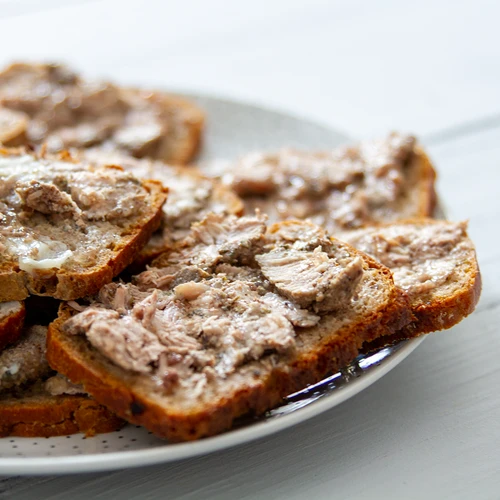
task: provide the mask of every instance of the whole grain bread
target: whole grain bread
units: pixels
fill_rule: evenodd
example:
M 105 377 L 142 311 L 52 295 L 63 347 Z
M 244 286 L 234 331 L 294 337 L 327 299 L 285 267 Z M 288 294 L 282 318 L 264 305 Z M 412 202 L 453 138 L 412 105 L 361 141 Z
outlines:
M 33 325 L 23 329 L 21 338 L 15 343 L 0 354 L 0 436 L 48 437 L 83 432 L 89 435 L 116 430 L 124 425 L 124 421 L 90 398 L 81 388 L 72 384 L 63 377 L 54 373 L 49 366 L 45 357 L 47 326 Z
M 22 113 L 4 108 L 0 107 L 0 144 L 1 144 L 7 147 L 15 147 L 25 145 L 28 141 L 26 135 L 28 120 L 26 116 Z
M 245 414 L 260 414 L 280 403 L 283 397 L 321 379 L 328 373 L 345 366 L 357 356 L 363 344 L 385 333 L 397 331 L 410 322 L 412 317 L 405 294 L 395 287 L 389 269 L 341 241 L 328 241 L 320 228 L 305 222 L 283 222 L 266 229 L 259 218 L 231 218 L 229 224 L 213 215 L 195 226 L 193 234 L 174 251 L 165 254 L 153 264 L 167 266 L 150 269 L 135 279 L 135 284 L 112 284 L 103 288 L 96 302 L 88 308 L 62 304 L 58 319 L 49 326 L 47 357 L 51 366 L 85 389 L 98 401 L 129 421 L 144 426 L 159 436 L 175 441 L 191 440 L 219 433 L 230 428 L 236 418 Z M 190 326 L 206 320 L 200 334 L 188 335 Z M 272 271 L 277 263 L 287 266 L 281 274 Z M 318 259 L 324 263 L 320 266 L 308 265 Z
M 475 310 L 481 291 L 481 276 L 473 243 L 467 235 L 467 222 L 456 223 L 442 220 L 416 219 L 352 232 L 346 239 L 350 244 L 367 253 L 393 271 L 395 284 L 408 294 L 415 320 L 395 334 L 377 339 L 369 348 L 380 347 L 385 344 L 437 331 L 451 328 Z
M 137 89 L 122 89 L 123 95 L 133 103 L 144 100 L 152 103 L 161 119 L 167 126 L 166 131 L 158 145 L 154 150 L 137 156 L 142 157 L 149 157 L 169 163 L 182 165 L 190 162 L 196 155 L 201 145 L 205 118 L 204 112 L 196 105 L 183 97 L 159 91 L 152 91 Z M 116 147 L 110 150 L 116 151 Z
M 0 121 L 5 125 L 4 132 L 0 133 L 0 142 L 10 146 L 23 144 L 44 145 L 52 152 L 73 148 L 99 147 L 115 151 L 119 150 L 138 157 L 146 156 L 180 164 L 188 162 L 195 154 L 199 146 L 204 122 L 204 114 L 196 105 L 181 97 L 161 92 L 122 88 L 110 83 L 85 80 L 66 65 L 15 63 L 0 72 L 0 107 L 15 113 L 7 120 L 3 120 L 0 111 Z
M 417 217 L 432 216 L 436 205 L 435 180 L 436 174 L 427 154 L 412 136 L 393 133 L 380 140 L 362 142 L 355 146 L 343 146 L 330 151 L 314 152 L 287 149 L 274 153 L 255 153 L 246 155 L 235 161 L 200 165 L 205 174 L 221 179 L 243 199 L 247 214 L 259 209 L 274 221 L 293 219 L 307 219 L 325 228 L 332 235 L 340 239 L 351 230 L 375 224 Z
M 166 192 L 162 184 L 151 180 L 141 181 L 117 167 L 98 168 L 73 161 L 67 154 L 60 157 L 27 154 L 23 150 L 2 149 L 0 155 L 0 301 L 21 300 L 31 294 L 48 296 L 68 300 L 95 293 L 134 260 L 161 221 Z
M 11 301 L 9 302 L 4 302 L 0 303 L 0 352 L 8 345 L 16 341 L 21 334 L 24 322 L 26 312 L 24 302 L 16 301 Z
M 82 433 L 89 437 L 97 434 L 110 432 L 118 430 L 125 425 L 125 421 L 91 398 L 83 395 L 59 395 L 55 396 L 29 388 L 14 395 L 6 394 L 0 395 L 0 437 L 12 436 L 29 437 L 50 437 Z
M 158 181 L 168 188 L 168 198 L 163 207 L 163 217 L 160 226 L 150 239 L 127 271 L 139 272 L 156 257 L 170 248 L 178 241 L 186 237 L 189 232 L 192 223 L 201 221 L 209 213 L 242 215 L 244 208 L 241 199 L 228 187 L 216 180 L 205 176 L 195 167 L 183 167 L 170 165 L 160 161 L 143 158 L 139 159 L 126 155 L 114 152 L 108 152 L 93 149 L 80 152 L 80 157 L 98 165 L 118 165 L 140 179 L 153 179 Z

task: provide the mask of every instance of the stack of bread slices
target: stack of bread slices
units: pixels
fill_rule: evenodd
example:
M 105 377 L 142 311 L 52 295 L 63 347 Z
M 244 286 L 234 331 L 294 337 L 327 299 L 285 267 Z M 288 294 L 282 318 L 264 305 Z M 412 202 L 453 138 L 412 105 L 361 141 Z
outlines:
M 0 436 L 52 436 L 80 432 L 91 435 L 120 428 L 128 420 L 172 441 L 194 440 L 229 430 L 240 415 L 261 414 L 279 404 L 287 396 L 350 364 L 360 353 L 455 325 L 474 310 L 480 295 L 481 281 L 474 246 L 467 234 L 467 223 L 435 219 L 435 170 L 414 137 L 394 133 L 381 140 L 319 152 L 286 149 L 272 153 L 251 153 L 217 168 L 200 169 L 186 165 L 195 155 L 202 131 L 203 113 L 187 101 L 168 95 L 85 81 L 65 66 L 16 64 L 0 73 L 0 217 Z

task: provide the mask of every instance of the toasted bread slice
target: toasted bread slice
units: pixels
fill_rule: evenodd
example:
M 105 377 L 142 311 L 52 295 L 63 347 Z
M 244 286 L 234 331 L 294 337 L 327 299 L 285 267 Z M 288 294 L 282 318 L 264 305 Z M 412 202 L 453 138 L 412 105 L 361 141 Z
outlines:
M 376 340 L 374 346 L 449 328 L 455 325 L 472 312 L 477 304 L 481 293 L 481 277 L 474 246 L 467 234 L 467 222 L 458 223 L 425 219 L 419 219 L 360 230 L 352 233 L 346 240 L 355 247 L 369 254 L 393 271 L 395 284 L 408 294 L 415 320 L 390 337 L 384 337 Z
M 235 418 L 248 413 L 259 414 L 276 405 L 287 395 L 346 365 L 356 357 L 363 343 L 388 332 L 399 330 L 412 319 L 406 296 L 395 287 L 389 270 L 345 243 L 329 240 L 321 228 L 305 222 L 285 222 L 267 228 L 260 217 L 227 218 L 211 215 L 195 227 L 190 237 L 155 262 L 167 267 L 150 269 L 136 278 L 134 284 L 109 284 L 102 289 L 97 300 L 88 308 L 77 307 L 81 312 L 62 304 L 58 319 L 49 326 L 47 357 L 52 367 L 83 387 L 98 401 L 129 421 L 143 425 L 159 436 L 175 441 L 190 440 L 212 435 L 230 428 Z
M 194 167 L 189 168 L 170 165 L 160 161 L 145 159 L 137 159 L 127 155 L 99 150 L 89 150 L 80 153 L 82 158 L 100 165 L 118 165 L 140 179 L 153 179 L 159 181 L 168 188 L 168 198 L 163 207 L 163 218 L 160 227 L 153 235 L 134 262 L 132 268 L 140 272 L 147 264 L 174 245 L 174 244 L 187 236 L 193 223 L 201 221 L 208 213 L 242 215 L 244 208 L 242 201 L 231 189 L 216 180 L 203 176 L 199 170 Z
M 24 322 L 25 314 L 25 307 L 24 302 L 16 301 L 6 302 L 0 303 L 0 353 L 7 345 L 16 341 L 20 336 Z
M 154 148 L 135 154 L 130 148 L 123 151 L 138 157 L 149 157 L 169 163 L 182 165 L 188 163 L 196 154 L 201 144 L 203 130 L 205 118 L 203 111 L 190 101 L 182 97 L 162 92 L 137 89 L 121 89 L 124 100 L 129 103 L 132 109 L 142 108 L 145 101 L 155 111 L 157 118 L 165 127 L 165 132 Z M 107 149 L 114 151 L 121 148 L 112 147 Z
M 141 181 L 117 167 L 97 168 L 73 161 L 32 155 L 16 150 L 0 150 L 0 266 L 0 301 L 21 300 L 32 294 L 49 296 L 65 300 L 75 299 L 96 292 L 131 263 L 161 222 L 162 207 L 166 197 L 164 186 L 155 181 Z
M 119 430 L 126 422 L 88 396 L 82 395 L 51 395 L 40 389 L 29 388 L 14 395 L 6 394 L 0 395 L 0 437 L 12 436 L 29 437 L 49 437 L 83 433 L 87 436 Z
M 0 106 L 16 113 L 16 125 L 10 118 L 4 139 L 0 133 L 0 141 L 9 146 L 25 144 L 45 144 L 49 151 L 54 152 L 72 148 L 101 147 L 115 151 L 119 150 L 137 157 L 145 156 L 181 164 L 188 162 L 195 154 L 200 143 L 204 120 L 204 114 L 198 107 L 184 98 L 164 93 L 122 88 L 110 83 L 85 81 L 68 67 L 54 64 L 36 64 L 16 63 L 0 72 Z
M 59 375 L 53 376 L 53 372 L 49 366 L 45 357 L 47 326 L 34 325 L 24 329 L 22 337 L 18 342 L 4 350 L 0 355 L 0 436 L 48 437 L 83 432 L 89 435 L 101 432 L 109 432 L 120 428 L 125 423 L 108 410 L 91 399 L 82 389 L 71 384 Z
M 294 219 L 307 219 L 323 227 L 333 236 L 341 238 L 345 232 L 374 224 L 424 216 L 432 216 L 435 208 L 436 198 L 434 186 L 436 174 L 427 155 L 413 137 L 394 133 L 381 140 L 364 142 L 352 147 L 341 147 L 328 152 L 313 152 L 285 150 L 272 154 L 250 154 L 235 162 L 220 165 L 215 168 L 208 165 L 202 171 L 208 175 L 219 177 L 243 199 L 247 213 L 252 213 L 256 208 L 269 215 L 271 221 Z
M 27 140 L 26 133 L 28 124 L 28 120 L 24 113 L 19 112 L 0 107 L 0 145 L 8 147 L 15 147 L 27 144 Z

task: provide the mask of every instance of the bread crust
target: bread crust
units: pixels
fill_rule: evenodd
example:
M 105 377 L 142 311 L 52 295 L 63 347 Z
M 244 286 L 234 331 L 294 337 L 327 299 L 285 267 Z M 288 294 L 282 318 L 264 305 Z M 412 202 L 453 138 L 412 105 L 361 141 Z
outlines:
M 9 126 L 0 130 L 0 144 L 6 147 L 17 147 L 28 143 L 26 134 L 28 123 L 28 121 L 24 114 L 0 107 L 0 123 L 2 120 L 2 114 L 16 118 L 17 118 L 17 122 L 13 123 L 11 122 Z
M 432 217 L 435 213 L 437 205 L 437 194 L 435 188 L 435 182 L 437 178 L 437 174 L 432 164 L 430 159 L 422 147 L 418 146 L 416 148 L 416 155 L 420 164 L 420 196 L 419 211 L 415 215 L 415 217 Z
M 62 269 L 56 269 L 38 270 L 32 274 L 11 266 L 0 270 L 0 303 L 12 300 L 23 300 L 31 294 L 43 296 L 48 296 L 63 300 L 72 300 L 97 293 L 102 286 L 110 281 L 130 264 L 145 245 L 162 220 L 162 206 L 166 198 L 166 191 L 162 184 L 153 180 L 142 181 L 143 186 L 152 196 L 151 212 L 143 217 L 135 227 L 131 227 L 120 243 L 115 247 L 113 256 L 106 264 L 96 268 L 92 268 L 85 272 L 73 272 Z
M 184 165 L 190 162 L 196 155 L 201 147 L 203 130 L 205 121 L 205 117 L 203 111 L 190 101 L 182 97 L 174 95 L 162 93 L 158 93 L 161 97 L 166 106 L 172 109 L 173 119 L 173 127 L 158 155 L 157 158 L 166 162 Z
M 0 321 L 0 352 L 8 345 L 18 340 L 22 332 L 26 311 L 24 301 L 20 305 L 20 309 L 11 314 Z
M 209 404 L 200 405 L 188 412 L 171 407 L 165 408 L 153 397 L 144 395 L 131 384 L 124 382 L 127 372 L 119 369 L 112 373 L 106 369 L 105 358 L 93 349 L 84 338 L 66 334 L 62 330 L 63 323 L 74 313 L 68 306 L 62 305 L 58 319 L 49 326 L 47 349 L 47 358 L 51 366 L 75 383 L 81 384 L 97 400 L 130 422 L 144 426 L 159 436 L 174 441 L 185 441 L 213 435 L 229 429 L 237 417 L 250 413 L 258 415 L 279 404 L 285 396 L 321 380 L 324 376 L 345 366 L 357 356 L 363 343 L 372 340 L 385 333 L 399 330 L 412 319 L 406 296 L 392 285 L 390 299 L 384 304 L 356 324 L 346 325 L 333 332 L 326 331 L 320 343 L 313 349 L 305 349 L 288 364 L 277 365 L 269 372 L 256 378 L 230 394 L 221 395 Z M 379 270 L 387 284 L 393 282 L 390 271 L 365 255 L 368 266 Z
M 413 313 L 416 319 L 398 331 L 390 335 L 384 335 L 370 342 L 367 342 L 363 347 L 363 352 L 368 352 L 397 343 L 401 341 L 438 331 L 450 329 L 461 321 L 475 310 L 480 298 L 482 287 L 482 278 L 477 262 L 471 273 L 471 276 L 466 287 L 462 288 L 459 292 L 451 296 L 438 299 L 428 304 L 423 304 L 413 308 Z
M 5 397 L 0 400 L 0 437 L 12 436 L 27 437 L 49 437 L 73 434 L 82 432 L 87 436 L 92 436 L 99 433 L 111 432 L 122 428 L 125 422 L 99 403 L 86 396 L 72 395 L 64 395 L 56 396 L 44 395 L 46 396 L 29 397 L 18 399 Z
M 385 335 L 365 345 L 362 351 L 367 352 L 408 339 L 434 332 L 452 328 L 475 310 L 480 298 L 482 289 L 482 278 L 476 256 L 467 263 L 467 272 L 468 280 L 457 292 L 446 296 L 433 295 L 431 299 L 412 305 L 412 311 L 415 319 L 396 333 L 389 335 Z M 394 225 L 409 224 L 421 225 L 426 224 L 439 224 L 443 221 L 422 218 L 407 220 L 396 223 Z M 392 224 L 384 224 L 376 227 L 388 227 Z

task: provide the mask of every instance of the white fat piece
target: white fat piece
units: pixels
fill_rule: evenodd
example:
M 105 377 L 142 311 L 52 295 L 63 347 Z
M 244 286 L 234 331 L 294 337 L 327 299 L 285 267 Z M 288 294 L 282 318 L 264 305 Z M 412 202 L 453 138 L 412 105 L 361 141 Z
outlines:
M 8 245 L 19 255 L 19 268 L 26 272 L 31 273 L 37 270 L 42 270 L 56 268 L 61 268 L 64 264 L 73 254 L 63 243 L 56 241 L 50 241 L 46 243 L 41 241 L 33 241 L 28 243 L 24 241 L 17 241 L 14 237 Z

